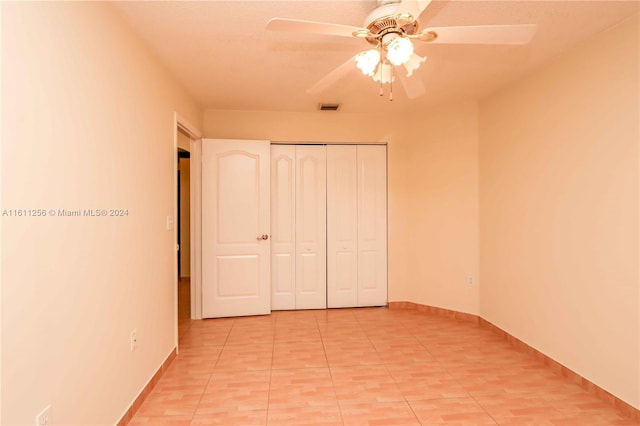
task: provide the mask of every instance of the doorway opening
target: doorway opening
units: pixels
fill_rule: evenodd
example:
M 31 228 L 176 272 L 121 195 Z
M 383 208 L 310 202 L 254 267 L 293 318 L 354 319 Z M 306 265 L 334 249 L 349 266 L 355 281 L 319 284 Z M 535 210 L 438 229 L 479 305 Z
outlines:
M 199 130 L 176 112 L 174 116 L 173 179 L 173 217 L 176 223 L 173 227 L 174 246 L 177 254 L 174 258 L 173 272 L 174 282 L 174 326 L 175 346 L 179 354 L 181 337 L 186 335 L 191 327 L 192 319 L 201 319 L 201 252 L 200 223 L 201 219 L 200 210 L 201 206 L 199 177 L 200 173 L 200 140 L 202 135 Z
M 191 156 L 189 151 L 182 147 L 189 147 L 190 137 L 179 128 L 178 132 L 177 165 L 177 186 L 176 190 L 177 198 L 176 226 L 177 240 L 177 274 L 178 286 L 177 303 L 179 338 L 190 328 L 191 320 L 191 275 L 191 212 L 190 199 L 191 195 L 190 180 L 191 168 L 190 160 Z

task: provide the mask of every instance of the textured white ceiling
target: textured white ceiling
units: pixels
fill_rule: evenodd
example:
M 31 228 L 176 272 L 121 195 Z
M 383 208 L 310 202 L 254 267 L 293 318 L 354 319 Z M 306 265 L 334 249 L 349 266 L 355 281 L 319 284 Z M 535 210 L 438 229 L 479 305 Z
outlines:
M 433 45 L 422 43 L 416 46 L 416 52 L 429 58 L 411 78 L 422 79 L 427 93 L 416 99 L 408 99 L 399 85 L 394 85 L 394 102 L 379 96 L 379 86 L 356 69 L 325 91 L 314 96 L 305 92 L 328 73 L 358 52 L 370 48 L 365 40 L 342 37 L 265 31 L 265 24 L 273 17 L 297 19 L 362 26 L 365 18 L 376 6 L 375 0 L 343 1 L 320 0 L 236 1 L 115 2 L 114 6 L 202 107 L 214 109 L 295 111 L 315 111 L 320 102 L 339 103 L 344 112 L 402 111 L 422 109 L 445 103 L 483 97 L 549 61 L 576 44 L 639 12 L 639 1 L 461 1 L 457 0 L 433 1 L 419 19 L 420 27 L 496 24 L 538 24 L 538 32 L 530 44 L 525 46 Z

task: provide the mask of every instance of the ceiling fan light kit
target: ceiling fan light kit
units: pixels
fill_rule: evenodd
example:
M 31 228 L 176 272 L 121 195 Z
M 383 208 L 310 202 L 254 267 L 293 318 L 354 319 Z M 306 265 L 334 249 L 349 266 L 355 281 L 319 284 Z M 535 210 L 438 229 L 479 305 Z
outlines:
M 392 100 L 392 84 L 394 80 L 394 67 L 403 66 L 406 72 L 406 78 L 399 73 L 400 81 L 410 99 L 417 98 L 425 92 L 422 82 L 408 83 L 407 77 L 411 77 L 427 57 L 415 54 L 412 40 L 429 43 L 446 44 L 527 44 L 536 33 L 537 25 L 489 25 L 428 28 L 420 32 L 417 20 L 432 0 L 378 0 L 378 7 L 368 15 L 362 28 L 346 25 L 275 18 L 270 20 L 267 26 L 267 30 L 299 32 L 350 37 L 363 38 L 375 48 L 360 52 L 330 73 L 308 91 L 315 94 L 346 75 L 355 62 L 357 68 L 365 75 L 370 77 L 381 84 L 381 96 L 383 84 L 390 84 L 390 100 Z
M 389 101 L 393 100 L 393 66 L 405 66 L 408 78 L 427 59 L 414 54 L 414 46 L 408 36 L 416 33 L 418 29 L 418 23 L 415 17 L 409 12 L 399 10 L 401 5 L 400 1 L 388 0 L 382 0 L 378 2 L 379 7 L 369 14 L 365 20 L 366 30 L 355 31 L 353 37 L 364 37 L 370 44 L 375 45 L 377 49 L 373 49 L 361 53 L 366 54 L 367 63 L 361 63 L 366 55 L 356 55 L 356 62 L 359 69 L 366 75 L 372 77 L 374 81 L 380 82 L 380 97 L 384 93 L 383 84 L 389 84 Z M 374 55 L 373 53 L 367 54 L 367 52 L 379 52 Z

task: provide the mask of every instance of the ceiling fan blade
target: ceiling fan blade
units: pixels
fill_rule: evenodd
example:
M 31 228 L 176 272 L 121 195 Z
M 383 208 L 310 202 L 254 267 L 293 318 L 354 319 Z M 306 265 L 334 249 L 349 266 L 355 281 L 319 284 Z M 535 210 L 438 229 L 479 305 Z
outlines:
M 407 76 L 403 70 L 399 70 L 396 74 L 406 94 L 409 99 L 415 99 L 421 97 L 425 92 L 425 88 L 423 82 L 415 75 L 411 78 Z
M 499 44 L 516 45 L 529 43 L 537 31 L 537 25 L 533 24 L 527 24 L 523 25 L 492 25 L 470 26 L 437 27 L 429 28 L 421 32 L 416 38 L 436 44 Z M 438 36 L 433 38 L 433 32 Z
M 428 6 L 431 2 L 431 0 L 403 0 L 400 4 L 396 12 L 396 15 L 400 15 L 409 13 L 416 21 L 422 13 Z
M 356 69 L 355 64 L 355 55 L 333 70 L 319 81 L 313 86 L 307 90 L 307 94 L 317 94 L 322 92 L 338 81 L 346 76 L 352 70 Z
M 366 30 L 360 27 L 338 24 L 317 22 L 298 20 L 274 18 L 267 23 L 266 30 L 306 33 L 353 37 L 355 32 L 366 31 Z

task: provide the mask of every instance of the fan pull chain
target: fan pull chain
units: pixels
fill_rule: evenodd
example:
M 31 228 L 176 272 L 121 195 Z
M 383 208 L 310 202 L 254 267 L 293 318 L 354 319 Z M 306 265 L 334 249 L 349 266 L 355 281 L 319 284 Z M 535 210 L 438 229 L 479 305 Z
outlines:
M 393 69 L 394 71 L 394 67 L 392 64 L 390 67 L 390 83 L 389 81 L 390 88 L 389 101 L 393 101 L 393 80 L 394 74 Z
M 383 97 L 384 92 L 383 91 L 383 65 L 384 61 L 381 61 L 378 66 L 379 67 L 380 75 L 380 89 L 379 96 Z M 380 56 L 382 59 L 383 55 L 382 44 L 380 43 L 378 44 Z

